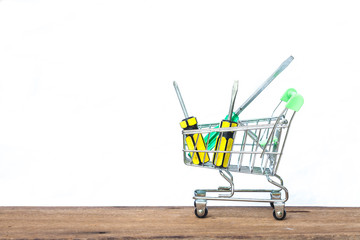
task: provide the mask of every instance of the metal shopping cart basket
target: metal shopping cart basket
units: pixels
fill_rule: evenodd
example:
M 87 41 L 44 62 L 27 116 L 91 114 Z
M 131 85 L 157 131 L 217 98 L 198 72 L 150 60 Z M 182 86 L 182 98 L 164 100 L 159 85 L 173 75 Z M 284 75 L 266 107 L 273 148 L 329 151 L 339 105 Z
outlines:
M 220 174 L 230 185 L 226 187 L 220 187 L 216 189 L 198 189 L 194 191 L 194 195 L 195 215 L 200 218 L 206 217 L 208 210 L 206 206 L 208 200 L 236 201 L 259 202 L 268 202 L 274 208 L 273 213 L 274 219 L 281 220 L 286 217 L 285 204 L 289 197 L 288 189 L 284 186 L 282 178 L 277 173 L 278 169 L 289 131 L 290 126 L 296 112 L 299 111 L 304 101 L 302 96 L 297 93 L 295 89 L 288 89 L 283 96 L 280 103 L 275 109 L 271 117 L 247 120 L 240 120 L 237 127 L 219 128 L 218 123 L 198 125 L 198 129 L 188 130 L 183 130 L 183 151 L 184 163 L 189 166 L 218 170 Z M 233 176 L 231 172 L 233 172 L 265 176 L 268 182 L 277 187 L 274 189 L 235 189 L 234 185 Z M 206 137 L 205 148 L 197 148 L 200 137 L 211 134 L 218 134 L 220 139 L 225 134 L 230 132 L 234 134 L 234 142 L 232 148 L 225 151 L 217 151 L 208 146 L 210 138 Z M 236 196 L 245 192 L 270 193 L 269 198 L 241 198 Z M 224 154 L 223 157 L 229 161 L 227 167 L 219 167 L 214 164 L 214 159 L 217 154 Z M 186 139 L 189 136 L 197 136 L 195 146 L 188 146 Z M 286 102 L 286 105 L 279 115 L 274 115 L 282 102 Z M 202 161 L 195 161 L 194 158 L 198 158 Z M 283 198 L 281 193 L 284 193 Z

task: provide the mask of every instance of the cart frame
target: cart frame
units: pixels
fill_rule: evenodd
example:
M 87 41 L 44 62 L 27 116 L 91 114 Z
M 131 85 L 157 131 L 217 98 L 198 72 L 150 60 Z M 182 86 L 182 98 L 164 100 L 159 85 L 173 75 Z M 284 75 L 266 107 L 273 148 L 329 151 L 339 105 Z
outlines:
M 275 219 L 280 220 L 286 218 L 285 203 L 289 197 L 289 193 L 282 179 L 277 173 L 278 168 L 288 134 L 295 112 L 293 112 L 289 120 L 285 117 L 289 109 L 285 108 L 278 117 L 274 117 L 244 120 L 239 121 L 239 127 L 221 128 L 216 128 L 217 124 L 206 124 L 198 125 L 199 129 L 191 130 L 183 130 L 183 145 L 184 163 L 189 166 L 218 170 L 220 174 L 229 184 L 229 186 L 221 186 L 216 189 L 198 189 L 194 191 L 194 197 L 195 215 L 200 218 L 206 217 L 208 210 L 206 206 L 208 200 L 232 201 L 253 202 L 268 202 L 274 208 L 273 215 Z M 230 131 L 235 133 L 235 140 L 234 145 L 231 151 L 199 150 L 195 150 L 197 142 L 192 150 L 188 148 L 185 140 L 186 136 L 194 134 L 209 134 L 213 132 L 218 132 L 220 136 L 224 133 Z M 268 182 L 278 188 L 270 189 L 235 189 L 233 176 L 231 172 L 235 172 L 265 176 Z M 229 166 L 226 168 L 215 166 L 212 162 L 212 158 L 215 153 L 230 154 L 229 158 Z M 234 196 L 244 192 L 261 193 L 270 193 L 269 198 L 243 198 Z M 193 164 L 192 159 L 197 152 L 202 152 L 210 155 L 210 161 L 205 163 L 203 160 L 200 164 Z M 212 194 L 218 193 L 218 196 L 208 196 Z M 282 192 L 285 194 L 282 199 Z

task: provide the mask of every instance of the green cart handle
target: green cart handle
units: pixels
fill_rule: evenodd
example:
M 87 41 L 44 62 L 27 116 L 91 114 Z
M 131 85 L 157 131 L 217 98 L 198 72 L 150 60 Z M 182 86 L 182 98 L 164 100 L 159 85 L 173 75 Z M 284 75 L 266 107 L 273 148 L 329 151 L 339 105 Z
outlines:
M 286 105 L 285 107 L 294 111 L 298 112 L 301 108 L 304 102 L 304 98 L 299 94 L 297 92 L 294 88 L 289 88 L 283 95 L 280 100 L 288 103 Z

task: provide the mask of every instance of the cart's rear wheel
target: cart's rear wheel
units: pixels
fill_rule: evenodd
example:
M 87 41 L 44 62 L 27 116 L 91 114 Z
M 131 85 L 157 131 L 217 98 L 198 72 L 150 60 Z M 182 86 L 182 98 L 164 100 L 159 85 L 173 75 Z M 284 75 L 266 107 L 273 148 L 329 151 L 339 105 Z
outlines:
M 206 217 L 208 213 L 208 209 L 206 207 L 205 210 L 203 210 L 195 208 L 195 212 L 194 210 L 196 216 L 199 218 L 204 218 Z
M 286 211 L 284 208 L 283 212 L 276 212 L 274 208 L 273 213 L 273 217 L 277 220 L 281 220 L 285 219 L 286 215 Z
M 270 202 L 270 206 L 274 209 L 274 203 L 272 202 Z

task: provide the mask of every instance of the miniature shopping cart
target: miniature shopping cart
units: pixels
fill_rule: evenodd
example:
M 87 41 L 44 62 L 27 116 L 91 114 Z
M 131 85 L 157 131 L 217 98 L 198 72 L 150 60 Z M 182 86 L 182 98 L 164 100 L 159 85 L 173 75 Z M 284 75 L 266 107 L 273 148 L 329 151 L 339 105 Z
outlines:
M 199 125 L 194 129 L 183 130 L 183 153 L 184 163 L 189 166 L 218 170 L 220 174 L 231 186 L 221 187 L 214 189 L 201 189 L 195 190 L 194 195 L 195 215 L 200 218 L 206 217 L 208 210 L 206 206 L 208 200 L 236 201 L 259 202 L 268 202 L 274 208 L 273 213 L 274 219 L 281 220 L 286 217 L 285 204 L 289 197 L 288 189 L 284 186 L 282 178 L 277 173 L 278 169 L 289 131 L 290 126 L 296 112 L 299 111 L 304 101 L 302 96 L 297 93 L 295 89 L 288 89 L 282 97 L 281 101 L 274 111 L 271 117 L 256 119 L 238 121 L 237 127 L 219 128 L 219 123 L 211 124 L 203 124 Z M 234 184 L 232 172 L 265 176 L 268 182 L 275 186 L 275 189 L 235 189 Z M 210 134 L 216 134 L 220 140 L 226 133 L 232 133 L 234 137 L 232 148 L 225 151 L 214 150 L 209 144 Z M 245 192 L 269 193 L 269 198 L 241 198 L 236 196 Z M 215 155 L 223 154 L 228 161 L 227 167 L 217 166 L 214 162 Z M 188 136 L 196 137 L 194 146 L 190 146 L 186 140 Z M 198 147 L 199 139 L 204 136 L 205 147 Z M 282 102 L 286 102 L 285 108 L 278 114 L 276 114 Z

